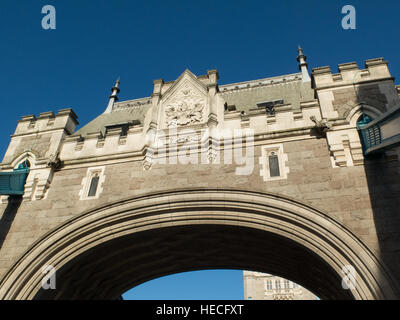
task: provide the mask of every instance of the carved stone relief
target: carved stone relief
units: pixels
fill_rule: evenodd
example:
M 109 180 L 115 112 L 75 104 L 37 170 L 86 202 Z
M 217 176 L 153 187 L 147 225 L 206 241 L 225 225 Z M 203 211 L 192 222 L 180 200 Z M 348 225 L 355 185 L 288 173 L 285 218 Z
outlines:
M 204 112 L 206 101 L 205 96 L 199 92 L 188 83 L 185 83 L 165 104 L 165 117 L 166 125 L 170 128 L 182 126 L 199 123 L 203 121 L 204 117 Z

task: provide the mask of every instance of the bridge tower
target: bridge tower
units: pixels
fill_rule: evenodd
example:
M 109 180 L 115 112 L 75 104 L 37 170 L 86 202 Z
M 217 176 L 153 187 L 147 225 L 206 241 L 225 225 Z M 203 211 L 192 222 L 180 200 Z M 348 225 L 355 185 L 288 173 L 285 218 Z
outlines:
M 398 299 L 400 275 L 400 220 L 399 155 L 397 141 L 400 132 L 398 122 L 399 92 L 383 58 L 366 60 L 364 69 L 359 69 L 356 63 L 340 64 L 334 75 L 329 67 L 314 68 L 310 77 L 303 49 L 299 48 L 298 63 L 302 72 L 220 85 L 218 70 L 209 70 L 203 75 L 195 75 L 188 69 L 173 81 L 154 80 L 151 96 L 119 102 L 117 95 L 123 84 L 116 82 L 109 101 L 94 119 L 75 131 L 78 116 L 70 109 L 23 117 L 19 122 L 0 167 L 0 188 L 3 192 L 0 207 L 0 299 L 115 299 L 134 286 L 160 276 L 184 271 L 214 268 L 226 268 L 273 274 L 299 284 L 323 299 Z M 14 184 L 18 166 L 29 161 L 29 172 L 24 187 Z M 54 270 L 57 284 L 55 290 L 42 288 L 43 270 Z M 354 286 L 343 286 L 344 270 L 352 270 L 355 280 Z

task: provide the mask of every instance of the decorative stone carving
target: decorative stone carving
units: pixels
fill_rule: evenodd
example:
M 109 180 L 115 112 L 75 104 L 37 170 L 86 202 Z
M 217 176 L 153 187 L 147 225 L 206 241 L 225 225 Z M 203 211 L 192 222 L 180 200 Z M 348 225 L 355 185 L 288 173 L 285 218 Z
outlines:
M 185 135 L 181 134 L 177 137 L 171 137 L 170 139 L 170 143 L 173 144 L 180 144 L 184 143 L 197 142 L 201 140 L 201 137 L 197 135 L 193 134 L 189 134 Z
M 173 127 L 185 125 L 192 123 L 201 122 L 203 118 L 202 109 L 203 111 L 204 105 L 202 104 L 190 104 L 184 100 L 182 103 L 174 105 L 170 105 L 166 107 L 165 112 L 167 120 L 167 124 L 169 127 Z
M 204 118 L 204 112 L 206 100 L 204 95 L 199 92 L 188 81 L 174 94 L 168 100 L 165 104 L 165 120 L 168 127 L 175 127 L 198 123 L 202 122 Z
M 53 169 L 53 170 L 57 170 L 61 168 L 63 164 L 59 157 L 59 153 L 58 151 L 55 155 L 51 155 L 47 164 L 47 166 Z
M 218 151 L 213 148 L 215 147 L 210 146 L 207 153 L 207 157 L 208 163 L 213 164 L 213 163 L 217 163 Z
M 149 147 L 146 151 L 144 160 L 143 161 L 143 170 L 146 171 L 150 170 L 152 168 L 153 162 L 154 153 L 154 149 Z
M 249 115 L 245 113 L 247 112 L 243 111 L 242 111 L 240 115 L 241 119 L 241 121 L 248 121 L 249 119 Z
M 315 123 L 315 128 L 319 134 L 323 135 L 324 134 L 329 130 L 332 128 L 332 123 L 326 120 L 327 119 L 317 120 L 315 116 L 311 116 L 310 119 L 312 121 Z
M 146 157 L 146 158 L 143 162 L 143 169 L 146 171 L 150 170 L 152 166 L 152 159 L 148 157 Z

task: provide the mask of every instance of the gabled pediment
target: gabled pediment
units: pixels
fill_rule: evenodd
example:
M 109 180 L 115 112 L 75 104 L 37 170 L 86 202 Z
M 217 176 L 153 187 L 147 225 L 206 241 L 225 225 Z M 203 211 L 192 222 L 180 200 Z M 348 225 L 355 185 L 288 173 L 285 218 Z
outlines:
M 161 104 L 163 119 L 163 126 L 172 127 L 182 126 L 192 124 L 204 123 L 205 115 L 208 109 L 207 100 L 207 88 L 190 70 L 185 70 L 179 78 L 175 82 L 162 96 L 161 100 Z
M 207 93 L 207 89 L 206 85 L 202 82 L 188 69 L 186 69 L 168 89 L 164 92 L 162 96 L 162 100 L 165 101 L 169 100 L 171 96 L 178 93 L 184 89 L 184 88 L 193 89 L 204 95 L 208 94 Z

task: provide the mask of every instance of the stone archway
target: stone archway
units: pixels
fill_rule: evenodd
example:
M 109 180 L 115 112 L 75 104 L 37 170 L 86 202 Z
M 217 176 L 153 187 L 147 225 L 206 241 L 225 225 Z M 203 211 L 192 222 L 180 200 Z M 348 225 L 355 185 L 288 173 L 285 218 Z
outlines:
M 160 276 L 185 271 L 212 268 L 244 269 L 271 273 L 293 280 L 325 299 L 393 299 L 398 297 L 398 288 L 393 287 L 394 281 L 380 262 L 360 240 L 345 227 L 326 214 L 306 204 L 278 195 L 241 190 L 213 189 L 188 189 L 159 192 L 135 197 L 102 206 L 80 214 L 47 234 L 24 253 L 0 282 L 0 299 L 114 299 L 131 287 Z M 57 290 L 41 290 L 42 268 L 51 264 L 57 271 Z M 344 290 L 341 285 L 342 267 L 351 264 L 357 272 L 357 287 L 352 290 Z

